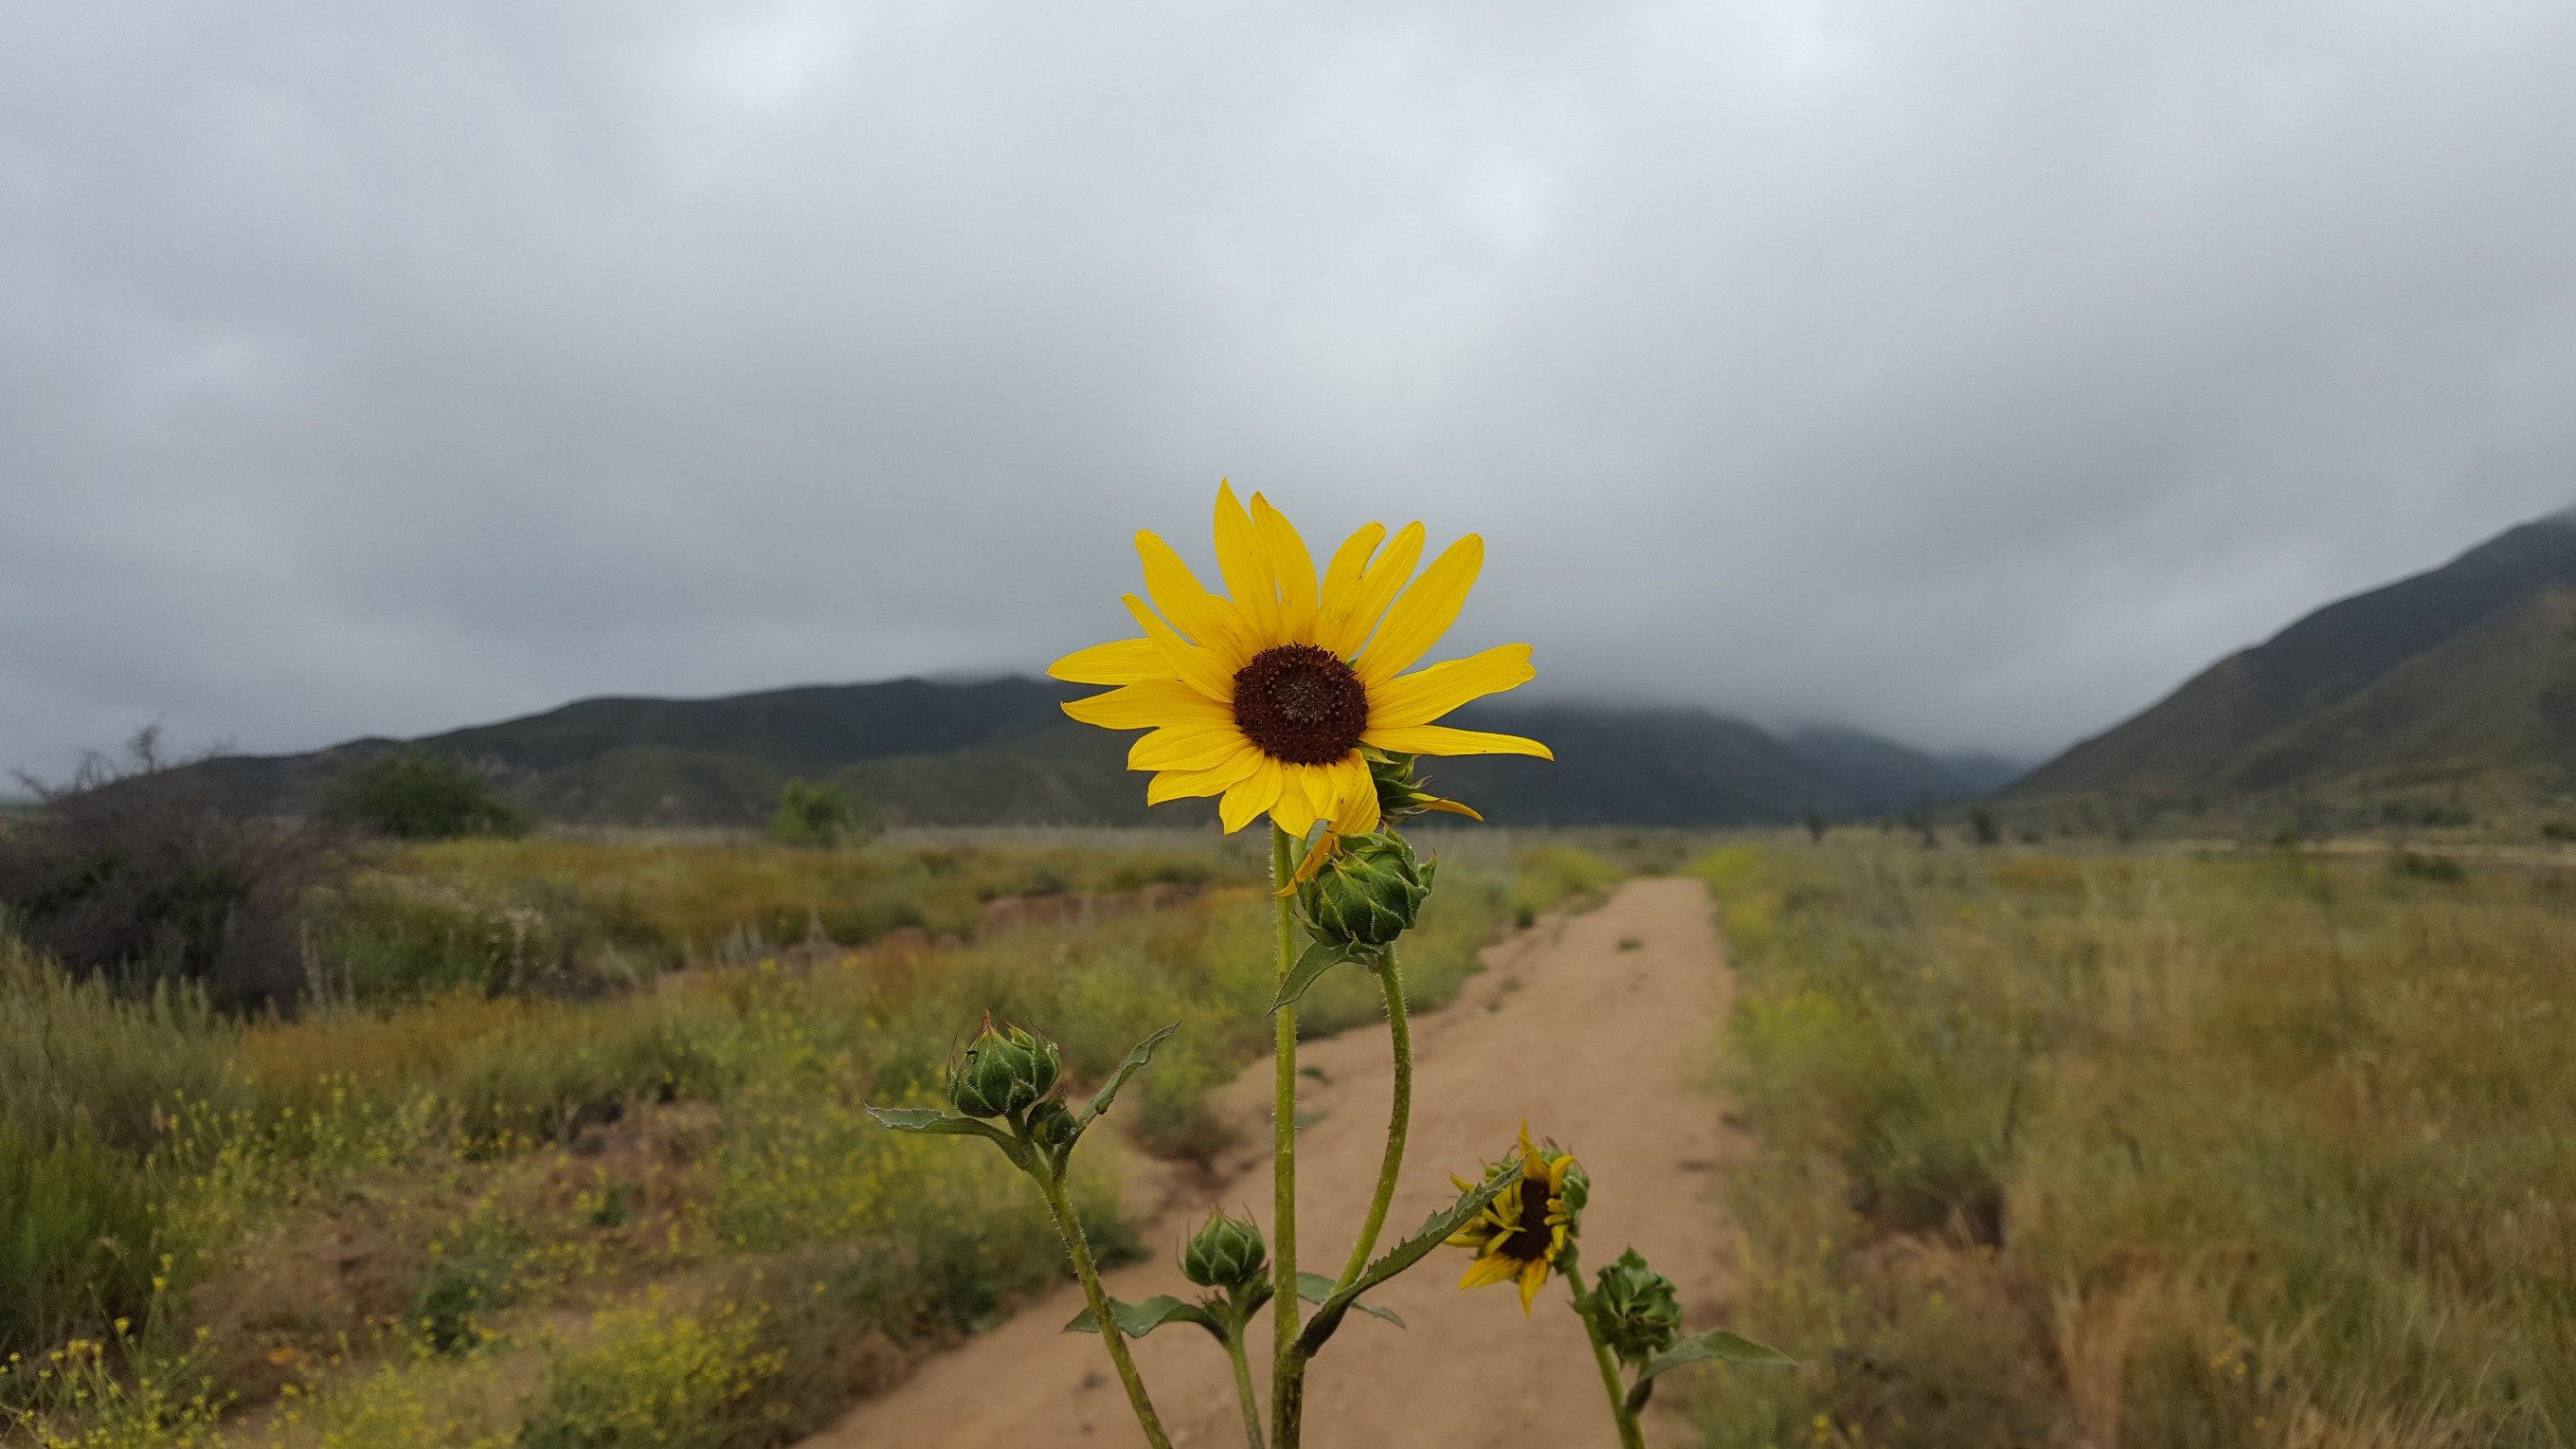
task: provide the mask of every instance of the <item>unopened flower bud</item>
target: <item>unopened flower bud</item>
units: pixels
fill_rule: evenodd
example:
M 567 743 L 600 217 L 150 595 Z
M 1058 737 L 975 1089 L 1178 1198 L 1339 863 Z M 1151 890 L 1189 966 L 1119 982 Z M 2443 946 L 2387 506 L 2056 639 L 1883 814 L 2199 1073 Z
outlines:
M 1428 811 L 1439 811 L 1481 820 L 1479 813 L 1460 802 L 1444 799 L 1425 790 L 1415 777 L 1415 755 L 1364 749 L 1363 753 L 1376 791 L 1381 817 L 1389 826 Z
M 1070 1144 L 1077 1136 L 1077 1119 L 1060 1098 L 1049 1097 L 1033 1109 L 1028 1118 L 1029 1137 L 1038 1146 L 1051 1152 Z
M 1652 1268 L 1631 1248 L 1612 1264 L 1600 1270 L 1593 1305 L 1597 1325 L 1618 1359 L 1634 1368 L 1678 1341 L 1683 1314 L 1672 1281 Z
M 1017 1026 L 996 1030 L 988 1021 L 979 1036 L 949 1068 L 946 1094 L 953 1108 L 967 1117 L 997 1118 L 1030 1107 L 1046 1099 L 1055 1089 L 1061 1072 L 1057 1046 Z
M 1266 1244 L 1256 1224 L 1215 1212 L 1184 1249 L 1181 1262 L 1185 1276 L 1196 1285 L 1215 1288 L 1236 1288 L 1260 1279 L 1267 1261 Z
M 1415 924 L 1422 904 L 1429 894 L 1436 863 L 1419 862 L 1405 839 L 1391 832 L 1343 837 L 1337 853 L 1297 889 L 1304 917 L 1319 937 L 1362 947 L 1386 946 Z

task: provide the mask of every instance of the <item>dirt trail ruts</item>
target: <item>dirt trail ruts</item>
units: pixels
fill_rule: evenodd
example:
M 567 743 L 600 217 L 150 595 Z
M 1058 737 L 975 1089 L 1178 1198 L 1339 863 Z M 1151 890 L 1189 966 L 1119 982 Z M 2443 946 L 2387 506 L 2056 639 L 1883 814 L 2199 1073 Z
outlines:
M 1678 1284 L 1693 1329 L 1723 1321 L 1730 1233 L 1715 1195 L 1717 1170 L 1736 1149 L 1706 1084 L 1730 987 L 1704 889 L 1694 880 L 1631 881 L 1595 912 L 1548 922 L 1488 950 L 1488 966 L 1450 1007 L 1415 1018 L 1417 1073 L 1411 1144 L 1381 1250 L 1455 1197 L 1448 1176 L 1507 1151 L 1525 1115 L 1537 1137 L 1555 1137 L 1584 1161 L 1596 1185 L 1581 1235 L 1587 1274 L 1633 1243 Z M 1616 1446 L 1596 1371 L 1562 1283 L 1551 1281 L 1526 1320 L 1510 1286 L 1458 1291 L 1466 1254 L 1447 1248 L 1372 1297 L 1404 1316 L 1407 1331 L 1355 1314 L 1320 1357 L 1310 1375 L 1307 1443 L 1320 1449 Z M 1044 1449 L 1143 1443 L 1097 1339 L 1060 1331 L 1082 1300 L 1070 1284 L 996 1329 L 929 1361 L 893 1391 L 862 1404 L 805 1449 Z M 1392 1075 L 1382 1026 L 1304 1045 L 1299 1060 L 1324 1076 L 1302 1082 L 1300 1153 L 1301 1268 L 1335 1274 L 1357 1227 L 1381 1154 Z M 1240 1445 L 1244 1438 L 1224 1355 L 1200 1330 L 1176 1324 L 1135 1344 L 1136 1355 L 1175 1446 Z M 1176 1248 L 1212 1203 L 1270 1218 L 1266 1151 L 1221 1163 L 1222 1184 L 1170 1185 L 1145 1233 L 1152 1259 L 1106 1275 L 1110 1293 L 1126 1299 L 1192 1291 L 1173 1264 Z M 1229 1104 L 1251 1115 L 1267 1097 L 1267 1062 L 1229 1087 Z M 1648 1415 L 1655 1443 L 1687 1443 L 1686 1427 L 1660 1403 Z M 1257 1378 L 1267 1385 L 1268 1311 L 1252 1343 Z

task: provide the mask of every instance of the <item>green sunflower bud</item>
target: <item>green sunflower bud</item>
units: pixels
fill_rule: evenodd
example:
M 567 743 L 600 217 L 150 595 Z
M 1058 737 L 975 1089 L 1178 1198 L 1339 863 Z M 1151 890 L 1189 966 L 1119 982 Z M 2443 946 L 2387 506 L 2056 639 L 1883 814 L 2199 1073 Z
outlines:
M 997 1031 L 988 1020 L 979 1036 L 949 1068 L 946 1096 L 954 1109 L 967 1117 L 994 1118 L 1029 1108 L 1050 1097 L 1060 1078 L 1059 1052 L 1055 1044 L 1015 1026 Z
M 1364 748 L 1362 752 L 1377 793 L 1381 817 L 1389 826 L 1428 811 L 1439 811 L 1481 820 L 1479 813 L 1459 802 L 1444 799 L 1426 791 L 1416 779 L 1416 756 Z
M 1652 1268 L 1631 1248 L 1612 1264 L 1600 1270 L 1592 1307 L 1598 1328 L 1619 1360 L 1635 1368 L 1679 1341 L 1682 1313 L 1672 1281 Z
M 1029 1113 L 1028 1124 L 1030 1140 L 1051 1154 L 1069 1147 L 1078 1135 L 1078 1123 L 1072 1111 L 1058 1098 L 1051 1097 L 1041 1102 Z
M 1403 838 L 1390 832 L 1344 837 L 1336 854 L 1297 889 L 1305 920 L 1320 938 L 1368 948 L 1386 946 L 1416 923 L 1422 903 L 1431 891 L 1436 862 L 1419 862 Z
M 1214 1212 L 1185 1248 L 1180 1263 L 1188 1280 L 1203 1287 L 1233 1289 L 1259 1280 L 1267 1263 L 1267 1247 L 1256 1224 Z

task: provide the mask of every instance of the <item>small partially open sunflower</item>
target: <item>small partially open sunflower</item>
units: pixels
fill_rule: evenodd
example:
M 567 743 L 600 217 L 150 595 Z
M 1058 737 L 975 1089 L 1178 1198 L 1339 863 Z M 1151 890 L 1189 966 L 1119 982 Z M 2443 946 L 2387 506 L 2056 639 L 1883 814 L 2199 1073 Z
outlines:
M 1519 1137 L 1520 1162 L 1515 1180 L 1447 1241 L 1449 1246 L 1473 1249 L 1476 1257 L 1459 1283 L 1462 1289 L 1517 1280 L 1525 1314 L 1549 1273 L 1567 1255 L 1589 1184 L 1573 1156 L 1551 1147 L 1534 1147 L 1525 1122 Z M 1462 1193 L 1475 1185 L 1453 1178 Z
M 1155 772 L 1147 802 L 1219 795 L 1222 821 L 1229 833 L 1266 814 L 1291 835 L 1302 836 L 1320 819 L 1345 835 L 1373 831 L 1379 823 L 1378 796 L 1361 746 L 1402 754 L 1552 754 L 1534 739 L 1439 726 L 1435 720 L 1470 700 L 1516 687 L 1534 677 L 1528 644 L 1510 644 L 1407 674 L 1455 620 L 1482 564 L 1482 539 L 1463 536 L 1414 579 L 1426 535 L 1418 522 L 1394 533 L 1372 522 L 1339 547 L 1320 577 L 1296 529 L 1257 493 L 1248 512 L 1222 483 L 1215 508 L 1215 551 L 1228 595 L 1208 592 L 1171 547 L 1150 531 L 1136 536 L 1151 604 L 1130 593 L 1124 600 L 1146 636 L 1087 648 L 1057 661 L 1048 671 L 1060 680 L 1120 687 L 1063 706 L 1073 718 L 1112 729 L 1149 729 L 1128 754 L 1130 769 Z

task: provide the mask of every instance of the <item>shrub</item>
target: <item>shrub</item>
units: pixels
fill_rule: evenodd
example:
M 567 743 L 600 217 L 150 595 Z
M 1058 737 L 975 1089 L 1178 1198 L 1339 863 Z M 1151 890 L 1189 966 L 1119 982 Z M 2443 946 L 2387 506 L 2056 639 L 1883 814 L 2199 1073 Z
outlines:
M 204 1100 L 222 1092 L 231 1029 L 213 1014 L 203 990 L 189 983 L 161 983 L 148 993 L 118 992 L 103 981 L 76 979 L 16 943 L 0 940 L 0 1117 L 41 1147 L 85 1137 L 139 1157 L 162 1139 L 161 1127 L 185 1099 Z
M 495 796 L 481 775 L 466 763 L 415 746 L 373 758 L 347 769 L 330 785 L 326 809 L 331 816 L 375 833 L 402 840 L 445 840 L 472 836 L 523 837 L 532 831 L 535 821 L 528 812 Z
M 791 779 L 785 784 L 768 833 L 774 843 L 797 847 L 828 847 L 862 840 L 869 834 L 860 811 L 844 791 L 830 784 Z
M 0 835 L 0 898 L 27 942 L 77 973 L 202 982 L 220 1006 L 245 1006 L 294 1000 L 303 984 L 297 908 L 306 891 L 336 875 L 335 858 L 321 834 L 293 822 L 238 817 L 197 784 L 159 762 L 151 730 L 130 744 L 135 767 L 121 774 L 94 757 L 65 788 L 37 786 L 42 803 L 31 820 Z
M 137 1164 L 82 1136 L 44 1146 L 6 1120 L 0 1120 L 0 1362 L 15 1353 L 33 1354 L 85 1329 L 120 1318 L 140 1318 L 151 1301 L 157 1261 L 153 1214 L 143 1174 Z
M 723 1300 L 693 1309 L 674 1309 L 658 1292 L 635 1306 L 600 1314 L 593 1326 L 601 1337 L 592 1347 L 557 1351 L 550 1362 L 543 1391 L 519 1438 L 525 1449 L 723 1449 L 775 1441 L 776 1431 L 768 1422 L 776 1406 L 765 1405 L 757 1392 L 785 1366 L 784 1353 L 764 1340 L 762 1311 Z

